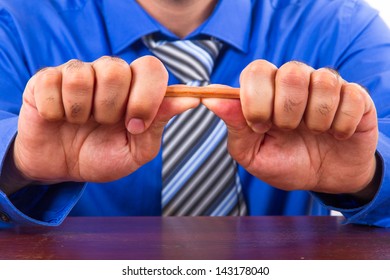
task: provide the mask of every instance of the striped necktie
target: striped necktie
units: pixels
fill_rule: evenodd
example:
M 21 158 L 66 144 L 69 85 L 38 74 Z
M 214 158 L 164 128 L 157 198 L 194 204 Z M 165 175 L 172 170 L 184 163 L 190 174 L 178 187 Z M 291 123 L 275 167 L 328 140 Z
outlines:
M 173 118 L 168 124 L 163 135 L 162 156 L 163 161 L 162 176 L 163 183 L 162 196 L 162 212 L 164 216 L 209 216 L 246 215 L 247 211 L 237 170 L 236 164 L 227 152 L 227 129 L 223 122 L 203 105 L 199 105 L 197 108 L 189 110 Z M 152 34 L 143 38 L 144 43 L 154 55 L 164 63 L 170 72 L 178 78 L 184 84 L 195 86 L 203 86 L 209 84 L 210 76 L 215 61 L 222 46 L 219 42 L 212 40 L 206 40 L 154 41 Z

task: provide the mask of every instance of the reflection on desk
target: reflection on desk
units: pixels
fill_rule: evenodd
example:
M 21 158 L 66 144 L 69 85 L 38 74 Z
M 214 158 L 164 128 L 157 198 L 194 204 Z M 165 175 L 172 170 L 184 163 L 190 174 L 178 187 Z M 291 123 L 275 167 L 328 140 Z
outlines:
M 185 217 L 68 217 L 61 226 L 52 228 L 44 227 L 16 227 L 0 230 L 0 259 L 86 259 L 93 260 L 104 259 L 108 260 L 153 259 L 256 259 L 281 260 L 302 259 L 390 259 L 390 229 L 351 225 L 343 225 L 343 217 Z

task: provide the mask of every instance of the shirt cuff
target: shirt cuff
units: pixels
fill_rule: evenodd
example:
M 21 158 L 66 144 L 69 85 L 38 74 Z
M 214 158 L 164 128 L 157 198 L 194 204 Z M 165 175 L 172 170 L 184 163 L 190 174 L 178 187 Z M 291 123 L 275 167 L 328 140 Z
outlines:
M 85 183 L 77 183 L 69 182 L 47 186 L 29 186 L 10 196 L 6 196 L 3 192 L 0 192 L 0 228 L 11 224 L 26 225 L 56 226 L 62 223 L 77 202 L 80 198 L 85 188 Z

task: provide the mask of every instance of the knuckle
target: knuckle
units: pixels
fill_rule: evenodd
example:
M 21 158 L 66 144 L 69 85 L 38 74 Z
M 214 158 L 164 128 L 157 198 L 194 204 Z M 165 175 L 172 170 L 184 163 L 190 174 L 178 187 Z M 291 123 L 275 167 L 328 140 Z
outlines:
M 307 128 L 311 131 L 315 133 L 322 133 L 328 131 L 330 127 L 330 123 L 322 122 L 314 122 L 308 121 L 306 124 Z
M 344 123 L 339 123 L 335 125 L 332 128 L 334 134 L 337 135 L 337 138 L 342 139 L 346 139 L 350 137 L 354 132 L 355 130 L 353 126 L 348 125 Z
M 311 82 L 311 86 L 314 88 L 327 91 L 333 91 L 339 87 L 341 83 L 339 78 L 335 74 L 328 70 L 323 69 L 325 70 L 319 70 L 312 73 Z
M 277 127 L 283 130 L 293 130 L 297 128 L 300 122 L 301 121 L 295 121 L 291 119 L 276 117 L 273 122 L 276 126 Z
M 280 121 L 281 122 L 277 122 L 276 125 L 279 129 L 286 130 L 293 130 L 297 128 L 299 126 L 290 122 L 286 122 Z
M 109 95 L 111 96 L 106 96 L 100 99 L 98 105 L 103 108 L 110 109 L 114 109 L 118 107 L 118 105 L 117 98 L 113 97 L 113 95 Z
M 130 70 L 129 66 L 125 61 L 120 58 L 107 56 L 104 56 L 95 62 L 93 66 L 98 76 L 98 81 L 110 85 L 115 85 L 122 82 L 124 79 L 128 79 L 130 76 Z
M 308 87 L 307 86 L 307 78 L 303 72 L 294 70 L 290 70 L 282 72 L 278 72 L 279 83 L 283 86 L 289 88 L 299 88 L 299 89 Z
M 75 124 L 82 124 L 86 123 L 89 118 L 89 112 L 87 112 L 87 107 L 83 104 L 78 102 L 74 102 L 67 107 L 65 108 L 66 118 L 68 122 Z
M 106 120 L 109 122 L 117 122 L 118 118 L 120 118 L 124 113 L 126 105 L 126 99 L 122 98 L 116 93 L 110 93 L 95 99 L 94 104 L 95 116 L 98 117 L 98 121 L 102 124 Z
M 322 102 L 316 106 L 316 111 L 319 115 L 324 117 L 328 116 L 335 111 L 335 106 L 334 102 Z
M 66 63 L 64 68 L 66 72 L 67 71 L 71 71 L 69 72 L 76 71 L 76 72 L 82 69 L 85 65 L 85 63 L 80 60 L 76 59 L 71 59 Z
M 106 66 L 105 70 L 104 70 L 100 73 L 99 74 L 97 78 L 99 83 L 103 84 L 108 87 L 111 87 L 115 89 L 120 87 L 123 86 L 130 77 L 130 73 L 129 69 L 124 69 L 126 68 L 116 65 L 111 64 Z
M 55 84 L 59 82 L 61 77 L 61 76 L 60 72 L 56 69 L 52 67 L 48 67 L 41 70 L 36 74 L 37 76 L 37 82 L 41 85 L 43 86 Z
M 44 119 L 50 121 L 54 121 L 61 120 L 63 117 L 63 112 L 59 110 L 51 110 L 44 108 L 44 109 L 39 111 L 40 116 Z
M 117 124 L 120 120 L 121 118 L 117 116 L 110 116 L 94 115 L 94 119 L 97 123 L 105 125 L 112 125 Z
M 119 64 L 128 65 L 126 61 L 119 57 L 114 56 L 110 56 L 106 55 L 101 57 L 97 60 L 97 62 L 110 63 L 115 63 Z
M 83 106 L 79 103 L 75 103 L 71 105 L 70 110 L 70 117 L 74 119 L 75 119 L 81 116 L 84 110 L 83 111 Z
M 161 61 L 155 57 L 151 56 L 147 55 L 149 56 L 144 56 L 139 58 L 135 60 L 130 64 L 132 71 L 138 72 L 139 71 L 150 73 L 155 76 L 156 74 L 158 75 L 162 75 L 158 78 L 168 79 L 168 73 L 165 67 Z
M 302 98 L 289 96 L 285 98 L 283 104 L 283 111 L 286 113 L 293 113 L 300 109 L 304 104 L 304 99 Z
M 87 68 L 86 71 L 77 71 L 66 72 L 63 76 L 63 88 L 72 92 L 72 93 L 76 93 L 84 95 L 92 91 L 94 86 L 94 80 L 92 72 Z
M 252 62 L 242 71 L 241 75 L 241 79 L 251 78 L 260 76 L 269 75 L 273 75 L 276 71 L 276 66 L 271 63 L 264 60 L 256 60 Z
M 129 65 L 123 60 L 116 57 L 104 56 L 97 60 L 93 65 L 96 74 L 95 97 L 95 108 L 97 108 L 96 117 L 100 123 L 110 122 L 108 123 L 116 122 L 117 116 L 123 111 L 124 103 L 127 98 L 131 79 L 131 73 Z
M 124 104 L 120 105 L 114 98 L 107 98 L 99 101 L 98 100 L 99 104 L 96 105 L 94 109 L 94 117 L 97 122 L 101 124 L 114 124 L 120 121 L 120 120 L 124 115 L 125 110 L 125 106 Z
M 91 82 L 86 82 L 86 80 L 79 76 L 74 76 L 72 75 L 64 79 L 63 86 L 64 89 L 67 90 L 73 94 L 82 96 L 87 95 L 92 91 L 93 87 L 93 83 Z
M 247 111 L 245 113 L 245 117 L 249 123 L 264 123 L 270 121 L 270 113 L 268 112 L 258 110 L 254 109 L 247 109 Z
M 277 73 L 277 79 L 282 86 L 296 88 L 303 88 L 307 89 L 307 87 L 309 80 L 310 72 L 307 65 L 296 61 L 292 61 L 282 65 Z
M 356 102 L 364 102 L 364 94 L 368 94 L 366 90 L 358 84 L 354 83 L 349 83 L 344 85 L 344 92 L 348 97 L 351 101 Z
M 157 58 L 156 57 L 147 55 L 148 56 L 143 56 L 135 60 L 132 64 L 133 65 L 137 65 L 138 63 L 144 65 L 149 68 L 158 67 L 159 69 L 162 65 L 162 62 Z

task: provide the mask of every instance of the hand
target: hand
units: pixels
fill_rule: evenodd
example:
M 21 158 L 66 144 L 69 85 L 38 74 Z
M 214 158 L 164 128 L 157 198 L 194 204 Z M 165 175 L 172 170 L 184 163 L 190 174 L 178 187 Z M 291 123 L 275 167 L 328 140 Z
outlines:
M 34 180 L 53 183 L 65 181 L 85 181 L 102 182 L 114 180 L 127 175 L 155 157 L 159 150 L 164 126 L 173 115 L 180 113 L 199 104 L 199 100 L 194 98 L 164 98 L 168 77 L 167 72 L 160 61 L 152 57 L 143 57 L 135 61 L 130 65 L 118 58 L 103 57 L 90 64 L 74 60 L 58 67 L 44 69 L 31 78 L 24 92 L 23 105 L 20 112 L 18 133 L 14 143 L 13 157 L 15 165 L 24 177 Z
M 375 153 L 378 137 L 376 111 L 373 102 L 367 92 L 359 85 L 345 82 L 336 72 L 329 69 L 314 69 L 304 64 L 290 61 L 278 69 L 268 61 L 258 60 L 247 66 L 241 74 L 240 100 L 204 99 L 203 103 L 226 122 L 228 129 L 228 148 L 233 158 L 249 172 L 260 179 L 280 189 L 289 190 L 301 189 L 327 193 L 354 193 L 363 190 L 373 178 L 376 166 Z

